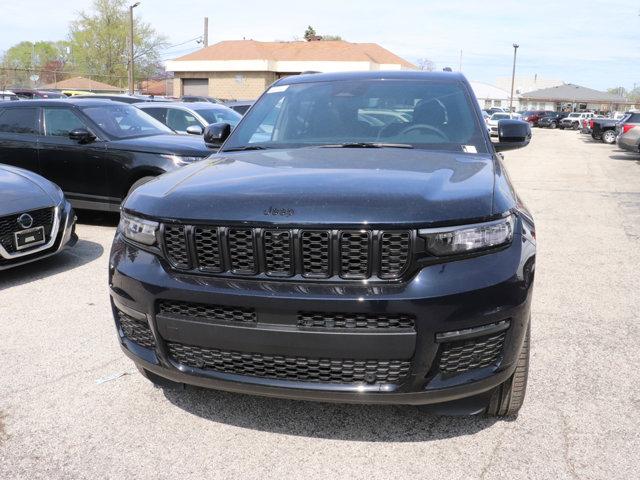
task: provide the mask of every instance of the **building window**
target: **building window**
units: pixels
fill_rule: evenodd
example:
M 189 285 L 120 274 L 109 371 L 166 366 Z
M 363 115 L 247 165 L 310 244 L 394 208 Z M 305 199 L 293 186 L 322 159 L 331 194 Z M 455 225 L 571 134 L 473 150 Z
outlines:
M 494 100 L 494 106 L 499 107 L 503 106 L 502 105 L 502 101 L 500 100 Z
M 485 99 L 484 102 L 484 106 L 485 108 L 489 108 L 493 105 L 491 105 L 491 100 L 489 99 Z

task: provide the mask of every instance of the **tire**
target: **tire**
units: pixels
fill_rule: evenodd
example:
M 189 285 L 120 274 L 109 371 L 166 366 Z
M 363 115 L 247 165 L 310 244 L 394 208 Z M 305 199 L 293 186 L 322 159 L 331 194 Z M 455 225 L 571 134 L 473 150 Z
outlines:
M 555 129 L 557 128 L 557 124 L 555 122 L 551 122 L 549 126 L 550 129 Z
M 577 130 L 579 127 L 579 122 L 573 122 L 572 125 L 572 129 Z
M 186 389 L 186 385 L 182 383 L 178 383 L 157 375 L 139 366 L 136 366 L 141 375 L 153 384 L 156 388 L 172 390 L 182 390 Z
M 492 395 L 485 413 L 486 416 L 503 418 L 502 417 L 516 416 L 524 402 L 528 377 L 530 350 L 530 323 L 527 329 L 522 347 L 516 364 L 516 368 L 512 376 L 500 386 L 496 388 Z
M 616 140 L 616 136 L 615 131 L 611 130 L 606 130 L 608 131 L 603 132 L 602 137 L 601 135 L 602 141 L 606 144 L 614 144 Z
M 128 191 L 127 196 L 129 196 L 135 189 L 144 184 L 152 180 L 157 177 L 151 176 L 147 176 L 139 179 L 135 182 L 133 184 Z

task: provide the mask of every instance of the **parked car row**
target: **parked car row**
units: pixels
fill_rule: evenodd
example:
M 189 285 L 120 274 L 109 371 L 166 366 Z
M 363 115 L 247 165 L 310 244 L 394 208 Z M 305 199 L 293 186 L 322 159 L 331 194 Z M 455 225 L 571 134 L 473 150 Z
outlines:
M 229 107 L 243 116 L 253 103 L 253 100 L 233 100 L 221 99 L 209 96 L 200 96 L 186 95 L 179 98 L 163 96 L 118 94 L 98 93 L 76 90 L 50 91 L 31 89 L 13 89 L 11 90 L 0 90 L 0 102 L 7 101 L 41 99 L 63 99 L 68 97 L 78 99 L 84 98 L 99 99 L 107 99 L 124 103 L 135 104 L 149 102 L 175 102 L 177 101 L 185 103 L 201 102 L 216 104 Z

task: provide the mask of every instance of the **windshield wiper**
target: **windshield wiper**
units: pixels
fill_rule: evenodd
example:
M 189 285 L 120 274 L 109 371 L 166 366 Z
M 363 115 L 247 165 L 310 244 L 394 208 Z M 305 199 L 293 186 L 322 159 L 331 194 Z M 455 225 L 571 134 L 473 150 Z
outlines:
M 319 145 L 319 147 L 324 148 L 404 148 L 411 149 L 415 148 L 410 144 L 392 143 L 362 142 L 347 142 L 349 143 L 331 144 L 327 144 Z
M 246 145 L 248 146 L 229 148 L 224 150 L 224 152 L 238 151 L 259 150 L 263 150 L 267 149 L 267 147 L 258 145 Z

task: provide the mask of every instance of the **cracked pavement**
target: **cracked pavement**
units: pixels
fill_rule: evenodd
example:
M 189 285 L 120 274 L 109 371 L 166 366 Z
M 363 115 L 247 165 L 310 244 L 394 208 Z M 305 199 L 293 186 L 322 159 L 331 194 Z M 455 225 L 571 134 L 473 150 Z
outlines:
M 507 421 L 431 416 L 417 407 L 340 405 L 268 399 L 198 389 L 162 392 L 143 379 L 119 350 L 107 300 L 107 256 L 115 225 L 113 216 L 84 215 L 78 229 L 81 240 L 75 248 L 58 257 L 0 274 L 0 361 L 4 367 L 0 380 L 0 479 L 151 478 L 328 478 L 372 479 L 413 477 L 450 479 L 630 479 L 640 477 L 640 328 L 638 287 L 640 260 L 640 155 L 632 156 L 572 131 L 535 130 L 532 144 L 523 150 L 505 153 L 505 164 L 518 191 L 536 218 L 539 244 L 533 311 L 531 372 L 527 397 L 519 418 Z

